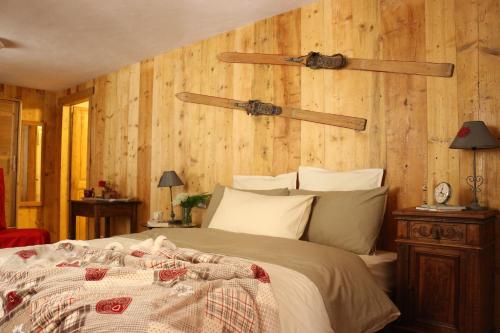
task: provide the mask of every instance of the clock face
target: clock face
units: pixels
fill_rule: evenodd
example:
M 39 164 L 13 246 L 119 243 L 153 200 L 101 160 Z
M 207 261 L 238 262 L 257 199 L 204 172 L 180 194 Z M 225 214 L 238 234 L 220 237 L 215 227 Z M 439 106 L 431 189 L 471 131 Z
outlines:
M 437 185 L 434 190 L 435 201 L 439 204 L 444 204 L 450 199 L 451 195 L 451 187 L 448 183 L 444 182 L 442 182 Z

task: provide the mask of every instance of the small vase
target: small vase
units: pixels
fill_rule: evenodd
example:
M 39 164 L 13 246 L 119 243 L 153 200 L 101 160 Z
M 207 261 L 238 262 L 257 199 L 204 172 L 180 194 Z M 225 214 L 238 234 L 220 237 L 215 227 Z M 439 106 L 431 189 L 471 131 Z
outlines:
M 192 218 L 191 211 L 192 207 L 183 207 L 182 210 L 182 224 L 187 225 L 191 225 L 192 223 Z

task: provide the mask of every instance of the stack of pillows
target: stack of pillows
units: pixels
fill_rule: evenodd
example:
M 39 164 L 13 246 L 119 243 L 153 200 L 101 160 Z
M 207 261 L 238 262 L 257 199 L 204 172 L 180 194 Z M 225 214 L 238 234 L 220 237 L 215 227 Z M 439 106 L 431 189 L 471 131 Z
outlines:
M 369 254 L 373 251 L 383 220 L 388 188 L 382 185 L 383 169 L 367 169 L 344 172 L 335 172 L 323 169 L 310 167 L 299 167 L 298 180 L 299 185 L 297 190 L 297 173 L 289 173 L 276 176 L 233 176 L 233 188 L 216 185 L 210 203 L 203 220 L 202 227 L 219 229 L 229 231 L 293 239 L 301 239 L 324 245 L 337 247 L 358 254 Z

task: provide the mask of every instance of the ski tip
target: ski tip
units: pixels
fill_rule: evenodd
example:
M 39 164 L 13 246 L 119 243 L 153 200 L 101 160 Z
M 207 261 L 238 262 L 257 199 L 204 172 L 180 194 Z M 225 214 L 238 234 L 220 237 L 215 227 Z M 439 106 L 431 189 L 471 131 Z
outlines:
M 217 54 L 217 59 L 221 61 L 228 62 L 232 61 L 231 60 L 231 56 L 235 53 L 233 52 L 224 52 Z
M 180 100 L 185 101 L 186 101 L 188 94 L 187 92 L 181 92 L 174 95 Z
M 454 64 L 449 63 L 446 68 L 445 77 L 452 77 L 454 72 L 454 66 L 455 68 Z
M 359 127 L 355 130 L 359 131 L 363 131 L 366 130 L 367 119 L 361 118 L 359 122 Z

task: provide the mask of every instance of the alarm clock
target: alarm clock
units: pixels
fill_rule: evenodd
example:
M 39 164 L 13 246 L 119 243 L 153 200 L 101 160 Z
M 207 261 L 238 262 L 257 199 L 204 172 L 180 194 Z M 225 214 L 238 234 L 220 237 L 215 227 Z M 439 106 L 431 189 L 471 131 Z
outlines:
M 444 205 L 445 204 L 446 204 L 451 197 L 451 187 L 449 183 L 445 182 L 440 182 L 434 189 L 434 196 L 436 203 Z

